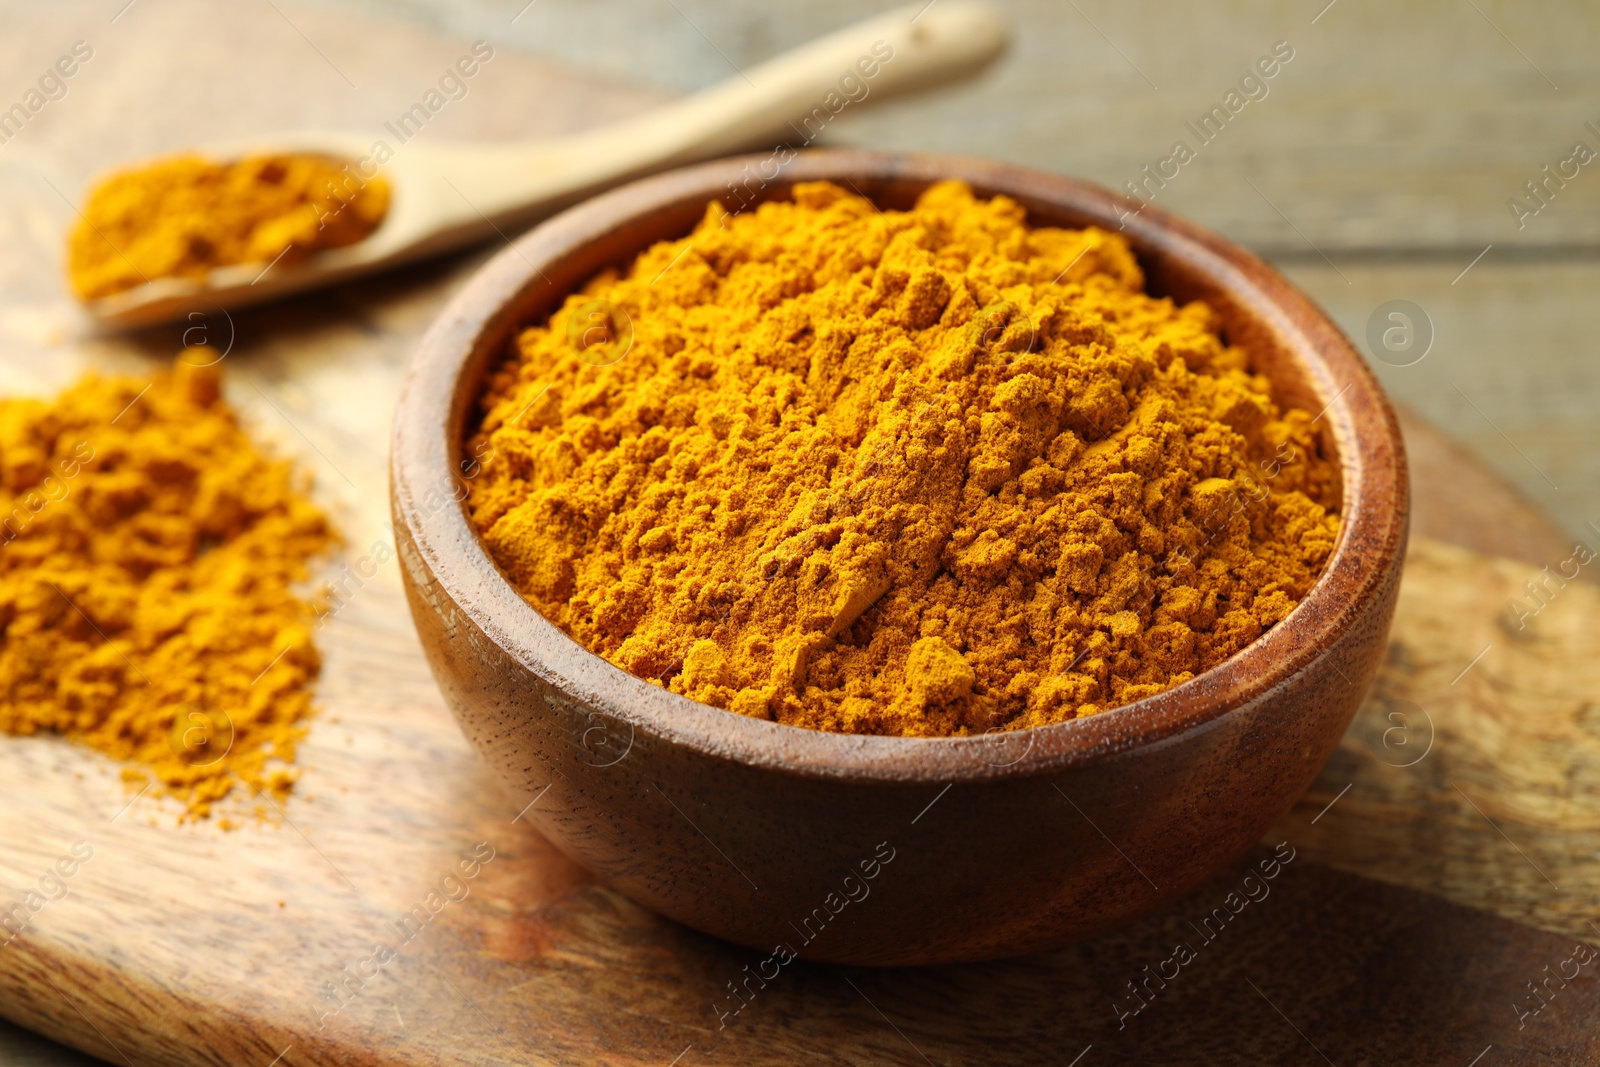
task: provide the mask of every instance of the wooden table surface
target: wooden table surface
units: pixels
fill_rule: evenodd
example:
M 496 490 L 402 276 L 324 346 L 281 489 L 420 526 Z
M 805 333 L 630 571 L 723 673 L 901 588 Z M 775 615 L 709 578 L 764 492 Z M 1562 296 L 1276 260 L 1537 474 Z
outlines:
M 1474 932 L 1500 945 L 1508 1003 L 1539 970 L 1540 930 L 1593 939 L 1597 744 L 1591 639 L 1600 599 L 1577 587 L 1541 617 L 1537 642 L 1519 642 L 1496 629 L 1496 607 L 1600 513 L 1592 344 L 1600 182 L 1585 171 L 1520 232 L 1503 202 L 1578 137 L 1599 76 L 1584 52 L 1600 19 L 1576 4 L 1361 5 L 1283 4 L 1212 4 L 1181 15 L 1085 1 L 1076 5 L 1004 4 L 1022 29 L 1011 57 L 971 86 L 845 114 L 829 137 L 847 143 L 972 152 L 1049 166 L 1120 186 L 1278 38 L 1298 48 L 1272 89 L 1163 194 L 1165 204 L 1272 254 L 1361 341 L 1372 309 L 1394 297 L 1421 303 L 1438 328 L 1434 350 L 1413 367 L 1378 366 L 1387 387 L 1448 431 L 1407 422 L 1419 484 L 1417 532 L 1524 561 L 1484 561 L 1425 543 L 1414 558 L 1391 664 L 1339 755 L 1281 829 L 1310 861 L 1364 877 L 1307 882 L 1249 951 L 1270 951 L 1295 932 L 1331 951 L 1307 926 L 1317 889 L 1347 901 L 1351 915 L 1432 915 L 1407 929 L 1445 941 Z M 496 59 L 438 121 L 439 138 L 549 133 L 634 112 L 852 17 L 841 2 L 764 13 L 754 5 L 624 5 L 418 4 L 402 20 L 354 2 L 321 9 L 278 3 L 221 10 L 190 0 L 5 7 L 0 63 L 17 95 L 77 39 L 92 43 L 96 56 L 0 154 L 0 386 L 7 394 L 51 392 L 89 366 L 140 373 L 182 347 L 176 329 L 120 339 L 92 337 L 59 284 L 60 235 L 89 176 L 115 162 L 243 131 L 315 126 L 373 128 L 410 105 L 478 35 L 496 42 Z M 489 878 L 440 958 L 487 948 L 493 971 L 461 970 L 516 1003 L 515 974 L 599 995 L 618 968 L 639 970 L 638 1001 L 590 1006 L 597 1031 L 614 1017 L 617 1061 L 665 1063 L 693 1044 L 684 1062 L 754 1060 L 762 1041 L 793 1054 L 974 1063 L 1004 1033 L 1041 1063 L 1093 1028 L 1065 1025 L 1027 995 L 1058 981 L 1063 1004 L 1082 993 L 1067 974 L 1098 959 L 1141 959 L 1159 924 L 1084 950 L 952 974 L 867 976 L 859 1001 L 820 968 L 734 1044 L 683 1032 L 682 1004 L 710 997 L 739 953 L 669 926 L 590 884 L 517 826 L 447 720 L 416 655 L 391 568 L 329 630 L 328 716 L 307 745 L 308 785 L 291 814 L 310 840 L 278 827 L 267 855 L 298 857 L 280 882 L 284 899 L 318 907 L 342 887 L 320 850 L 363 885 L 356 917 L 406 906 L 443 843 L 506 842 L 504 871 L 546 871 L 538 887 Z M 356 546 L 382 533 L 388 412 L 409 349 L 443 299 L 492 249 L 302 300 L 207 322 L 211 342 L 230 340 L 229 392 L 261 435 L 306 461 Z M 8 757 L 0 890 L 18 893 L 76 818 L 103 822 L 121 790 L 108 768 L 66 746 L 34 741 Z M 433 1025 L 424 1049 L 487 1061 L 515 1055 L 453 995 L 441 975 L 428 975 L 352 1022 L 353 1035 Z M 8 975 L 48 975 L 35 957 L 0 968 L 0 1010 L 120 1063 L 81 1023 L 116 997 L 92 981 L 48 1003 L 20 1000 Z M 199 881 L 176 909 L 163 897 L 149 915 L 206 932 L 197 942 L 261 981 L 280 974 L 230 945 L 229 922 L 207 907 L 238 892 Z M 383 871 L 344 851 L 352 819 L 426 842 Z M 131 833 L 130 856 L 165 846 L 176 860 L 235 846 L 200 835 L 173 846 L 171 819 L 152 809 Z M 1423 715 L 1438 749 L 1414 768 L 1398 768 L 1391 713 Z M 468 768 L 445 796 L 484 825 L 445 826 L 403 796 L 439 790 L 432 771 Z M 958 1040 L 928 1001 L 935 992 L 979 1016 L 1006 990 L 1016 995 L 1005 1026 L 966 1025 Z M 0 1028 L 0 1061 L 72 1063 L 79 1054 Z M 239 1028 L 227 1017 L 162 1021 L 161 1041 Z M 18 782 L 49 784 L 83 773 L 74 804 L 30 799 Z M 176 874 L 89 867 L 121 894 Z M 830 1048 L 788 1013 L 812 1013 L 855 1037 Z M 1555 1031 L 1594 989 L 1577 984 L 1539 1020 Z M 1184 1047 L 1150 1035 L 1140 1059 L 1178 1060 Z M 181 936 L 167 943 L 173 990 L 186 984 Z M 546 1055 L 573 1057 L 594 1034 L 564 1033 Z M 1504 1019 L 1465 1023 L 1461 1041 L 1492 1031 L 1503 1050 Z M 1446 1003 L 1399 998 L 1443 1026 Z M 393 795 L 354 795 L 378 767 Z M 1208 1002 L 1192 997 L 1172 1018 L 1204 1021 Z M 1483 644 L 1497 646 L 1456 684 L 1451 680 Z M 389 695 L 359 689 L 372 678 L 399 678 Z M 52 944 L 49 913 L 31 935 Z M 596 937 L 619 947 L 595 959 Z M 314 952 L 336 961 L 343 941 Z

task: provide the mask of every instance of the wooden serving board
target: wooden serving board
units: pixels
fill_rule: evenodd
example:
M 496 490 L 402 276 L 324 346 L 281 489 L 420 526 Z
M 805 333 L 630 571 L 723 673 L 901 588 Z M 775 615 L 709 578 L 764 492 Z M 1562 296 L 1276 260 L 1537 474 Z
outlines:
M 323 711 L 302 751 L 303 784 L 282 812 L 233 832 L 178 823 L 176 805 L 127 792 L 115 766 L 55 738 L 0 739 L 0 902 L 8 910 L 64 859 L 68 894 L 29 915 L 27 929 L 0 953 L 0 1015 L 114 1063 L 673 1063 L 907 1062 L 1064 1063 L 1082 1051 L 1145 1062 L 1318 1062 L 1311 1045 L 1337 1062 L 1465 1063 L 1491 1045 L 1499 1062 L 1579 1061 L 1600 1054 L 1589 1024 L 1600 1005 L 1593 966 L 1517 1027 L 1526 985 L 1572 958 L 1577 938 L 1594 941 L 1596 858 L 1599 668 L 1592 655 L 1600 591 L 1573 582 L 1521 632 L 1507 628 L 1504 606 L 1541 562 L 1566 558 L 1566 542 L 1509 492 L 1413 423 L 1420 533 L 1487 531 L 1506 539 L 1505 515 L 1525 515 L 1508 542 L 1526 561 L 1485 557 L 1422 535 L 1414 542 L 1388 663 L 1357 722 L 1311 793 L 1267 839 L 1296 850 L 1273 893 L 1124 1028 L 1116 1022 L 1133 1004 L 1126 989 L 1241 883 L 1232 871 L 1161 914 L 1104 939 L 1047 955 L 970 967 L 868 972 L 798 964 L 726 1029 L 713 1007 L 757 956 L 665 922 L 596 884 L 533 833 L 464 742 L 425 668 L 390 564 L 317 635 L 328 664 L 318 692 Z M 405 350 L 471 260 L 236 319 L 241 337 L 264 339 L 228 357 L 229 391 L 258 432 L 312 467 L 358 558 L 385 538 L 384 439 Z M 359 991 L 347 1004 L 328 997 L 328 982 Z M 126 369 L 150 368 L 154 359 L 123 353 Z M 341 324 L 347 308 L 361 309 L 360 329 Z M 475 877 L 446 883 L 464 859 Z M 375 944 L 396 952 L 377 967 Z
M 1534 1015 L 1527 985 L 1572 960 L 1578 938 L 1597 943 L 1600 722 L 1594 642 L 1600 591 L 1573 583 L 1522 632 L 1505 627 L 1503 607 L 1540 565 L 1565 559 L 1570 546 L 1541 517 L 1422 425 L 1408 423 L 1419 494 L 1414 543 L 1389 660 L 1372 697 L 1314 789 L 1266 841 L 1295 849 L 1266 898 L 1250 906 L 1135 1015 L 1129 990 L 1242 882 L 1239 869 L 1126 931 L 1056 953 L 968 967 L 879 972 L 794 964 L 725 1029 L 713 1007 L 758 956 L 665 922 L 596 884 L 537 837 L 465 744 L 422 663 L 392 561 L 317 635 L 327 661 L 300 788 L 282 812 L 227 833 L 213 823 L 179 825 L 175 805 L 128 792 L 115 765 L 54 738 L 0 739 L 0 910 L 11 911 L 51 871 L 68 871 L 65 896 L 27 914 L 27 928 L 0 951 L 0 1016 L 116 1064 L 596 1063 L 676 1064 L 1233 1062 L 1536 1063 L 1596 1060 L 1597 965 L 1586 965 Z M 199 335 L 172 330 L 118 340 L 89 337 L 51 271 L 73 197 L 92 172 L 118 159 L 256 128 L 380 124 L 454 58 L 463 42 L 284 5 L 293 24 L 267 4 L 220 16 L 196 0 L 140 4 L 112 24 L 98 7 L 30 8 L 16 40 L 93 39 L 98 59 L 0 158 L 0 385 L 7 394 L 56 390 L 87 366 L 143 374 L 190 342 L 227 347 L 227 390 L 255 431 L 310 467 L 357 560 L 385 539 L 387 422 L 406 356 L 444 297 L 487 252 L 268 309 L 207 318 Z M 505 53 L 444 117 L 448 136 L 504 136 L 565 128 L 634 111 L 655 99 Z M 307 70 L 308 46 L 331 52 L 341 65 L 262 93 L 282 69 Z M 182 110 L 167 105 L 193 82 L 208 93 Z M 353 972 L 353 1000 L 326 997 Z M 1439 537 L 1513 558 L 1475 556 Z M 536 109 L 486 102 L 537 99 Z M 380 941 L 394 957 L 371 963 Z
M 1085 1048 L 1142 1062 L 1315 1062 L 1310 1043 L 1335 1062 L 1464 1063 L 1491 1044 L 1505 1063 L 1600 1056 L 1600 986 L 1590 965 L 1520 1030 L 1511 1004 L 1590 939 L 1600 802 L 1586 778 L 1600 757 L 1600 668 L 1591 655 L 1600 591 L 1573 583 L 1516 638 L 1496 616 L 1532 567 L 1418 538 L 1409 563 L 1389 661 L 1374 693 L 1316 787 L 1266 840 L 1295 850 L 1272 890 L 1124 1029 L 1116 1015 L 1133 1007 L 1125 984 L 1173 953 L 1171 947 L 1242 882 L 1232 870 L 1165 912 L 1102 940 L 1041 956 L 967 967 L 880 972 L 795 964 L 725 1030 L 713 1006 L 758 955 L 685 930 L 596 885 L 531 831 L 467 747 L 427 675 L 392 575 L 373 581 L 324 631 L 323 715 L 303 750 L 304 783 L 278 818 L 225 833 L 212 824 L 178 825 L 174 804 L 129 796 L 113 766 L 57 740 L 0 742 L 0 878 L 17 898 L 64 857 L 93 853 L 0 956 L 0 1014 L 112 1062 L 289 1064 L 566 1062 L 779 1064 L 817 1058 L 835 1062 L 1064 1063 Z M 364 973 L 342 1006 L 325 985 Z M 379 942 L 396 951 L 381 967 L 372 962 Z

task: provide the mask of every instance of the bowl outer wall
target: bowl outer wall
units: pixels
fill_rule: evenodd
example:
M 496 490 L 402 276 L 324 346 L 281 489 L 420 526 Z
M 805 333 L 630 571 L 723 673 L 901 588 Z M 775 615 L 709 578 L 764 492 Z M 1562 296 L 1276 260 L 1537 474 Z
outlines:
M 430 665 L 470 739 L 525 800 L 550 787 L 527 816 L 563 849 L 636 900 L 698 928 L 765 949 L 784 936 L 805 957 L 864 963 L 916 963 L 978 958 L 1047 947 L 1122 923 L 1188 890 L 1247 848 L 1307 787 L 1347 726 L 1380 661 L 1393 611 L 1407 523 L 1408 489 L 1398 427 L 1375 379 L 1328 317 L 1262 261 L 1189 223 L 1071 179 L 975 160 L 865 152 L 802 153 L 766 186 L 757 178 L 769 156 L 717 161 L 630 184 L 561 214 L 524 236 L 479 272 L 431 327 L 410 370 L 395 419 L 392 489 L 404 580 Z M 1233 658 L 1174 689 L 1083 720 L 980 739 L 861 738 L 781 726 L 704 706 L 635 678 L 583 649 L 527 605 L 492 565 L 457 502 L 460 428 L 474 407 L 485 368 L 502 355 L 517 326 L 547 313 L 602 265 L 621 262 L 659 238 L 684 235 L 711 199 L 775 195 L 797 180 L 839 179 L 893 207 L 939 177 L 963 178 L 982 194 L 1005 193 L 1029 208 L 1031 223 L 1123 226 L 1156 292 L 1213 303 L 1232 342 L 1248 345 L 1286 401 L 1317 411 L 1341 462 L 1343 530 L 1327 571 L 1293 614 Z

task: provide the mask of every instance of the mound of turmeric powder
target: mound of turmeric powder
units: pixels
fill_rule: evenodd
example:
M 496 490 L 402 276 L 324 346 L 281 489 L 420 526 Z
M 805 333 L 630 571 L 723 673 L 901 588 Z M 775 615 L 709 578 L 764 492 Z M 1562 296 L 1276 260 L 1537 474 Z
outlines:
M 99 299 L 160 278 L 201 278 L 212 269 L 235 264 L 289 265 L 315 251 L 353 244 L 373 233 L 388 211 L 390 188 L 381 177 L 358 178 L 343 161 L 315 154 L 260 155 L 220 164 L 195 155 L 179 155 L 110 174 L 93 188 L 69 238 L 67 271 L 72 289 L 81 300 Z
M 14 735 L 53 731 L 128 763 L 123 776 L 184 800 L 189 816 L 202 817 L 238 784 L 281 799 L 292 787 L 295 745 L 310 707 L 309 684 L 320 668 L 310 634 L 310 609 L 290 589 L 332 536 L 323 516 L 304 496 L 288 463 L 266 458 L 255 448 L 220 395 L 217 369 L 181 363 L 153 379 L 87 376 L 53 400 L 0 399 L 0 730 Z
M 548 321 L 523 332 L 515 354 L 491 377 L 468 448 L 484 465 L 470 489 L 471 518 L 493 558 L 527 601 L 588 648 L 637 675 L 719 708 L 815 729 L 895 735 L 957 735 L 1047 724 L 1092 714 L 1169 688 L 1226 659 L 1283 619 L 1314 584 L 1337 539 L 1338 474 L 1304 410 L 1281 410 L 1245 352 L 1222 341 L 1211 309 L 1145 295 L 1140 267 L 1118 234 L 1028 227 L 1023 207 L 1003 196 L 981 201 L 960 182 L 932 186 L 910 211 L 886 211 L 832 183 L 796 185 L 791 200 L 732 215 L 714 203 L 690 237 L 652 246 L 623 271 L 598 276 Z

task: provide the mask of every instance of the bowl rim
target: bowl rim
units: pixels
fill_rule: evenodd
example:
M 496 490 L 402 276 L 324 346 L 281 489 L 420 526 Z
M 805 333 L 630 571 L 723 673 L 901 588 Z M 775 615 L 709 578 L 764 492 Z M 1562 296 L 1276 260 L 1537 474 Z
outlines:
M 1340 534 L 1323 574 L 1290 615 L 1227 660 L 1172 688 L 1089 717 L 1051 725 L 963 737 L 912 737 L 840 734 L 750 718 L 691 700 L 632 675 L 578 644 L 525 601 L 503 576 L 473 531 L 463 506 L 426 505 L 428 488 L 455 483 L 458 419 L 477 399 L 461 397 L 463 373 L 485 346 L 528 320 L 510 310 L 545 278 L 543 268 L 654 213 L 681 209 L 687 200 L 734 202 L 733 186 L 776 155 L 733 156 L 644 178 L 570 207 L 517 239 L 477 271 L 446 305 L 422 339 L 403 382 L 392 434 L 391 495 L 396 525 L 415 549 L 415 560 L 401 557 L 416 583 L 434 583 L 506 657 L 497 661 L 531 672 L 628 734 L 627 753 L 640 733 L 720 759 L 808 777 L 944 784 L 1048 773 L 1211 727 L 1224 716 L 1275 691 L 1327 650 L 1380 593 L 1405 545 L 1409 506 L 1408 478 L 1398 423 L 1373 373 L 1326 313 L 1260 258 L 1186 220 L 1091 184 L 1039 170 L 960 156 L 864 150 L 811 150 L 793 154 L 759 190 L 762 199 L 803 180 L 927 183 L 944 178 L 964 179 L 983 196 L 998 194 L 1084 216 L 1129 235 L 1142 262 L 1171 255 L 1243 301 L 1292 356 L 1321 403 L 1340 462 L 1343 484 Z

